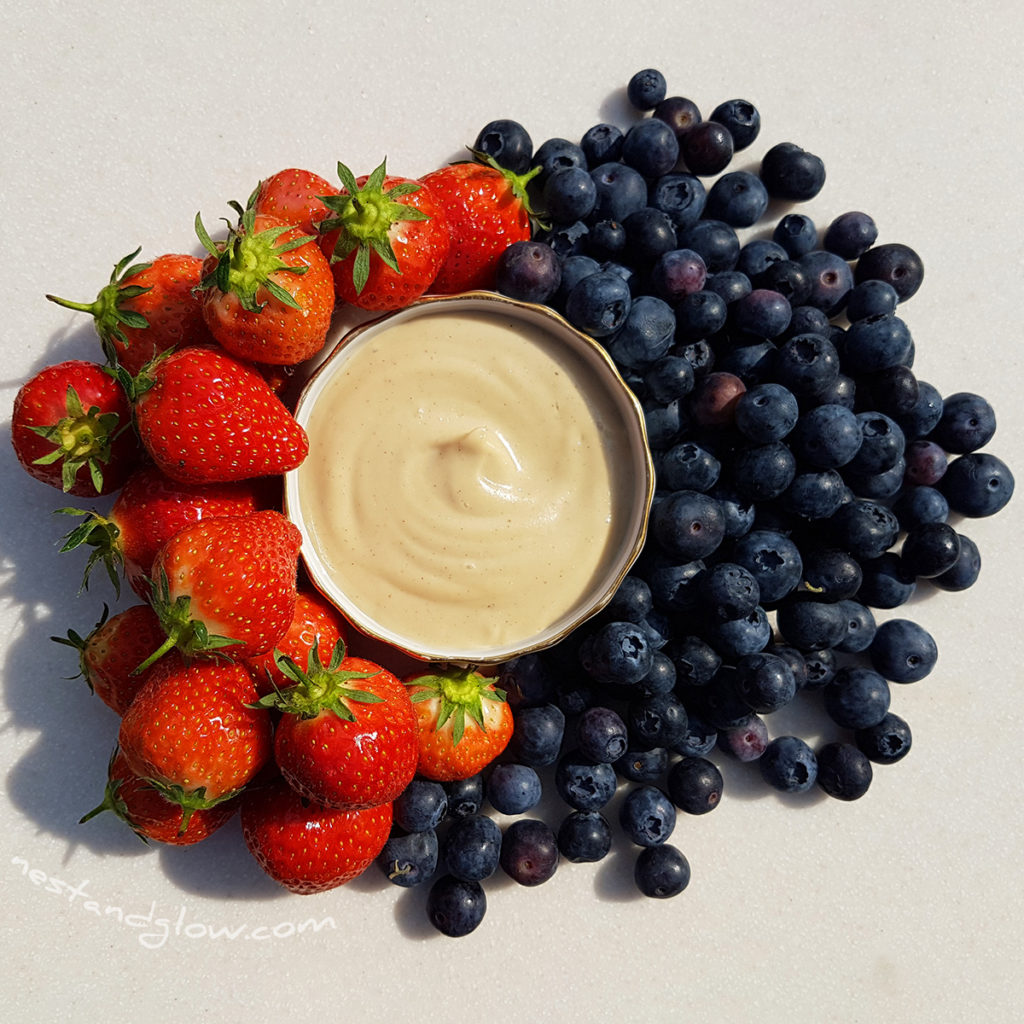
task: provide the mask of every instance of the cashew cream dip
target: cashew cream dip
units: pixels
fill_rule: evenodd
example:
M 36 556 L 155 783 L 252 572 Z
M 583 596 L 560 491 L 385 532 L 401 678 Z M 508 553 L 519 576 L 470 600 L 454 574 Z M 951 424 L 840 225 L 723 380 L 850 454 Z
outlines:
M 323 383 L 304 422 L 311 447 L 290 488 L 306 537 L 346 612 L 359 611 L 353 620 L 369 619 L 369 633 L 437 659 L 447 652 L 484 653 L 538 634 L 575 613 L 594 593 L 629 537 L 638 497 L 621 400 L 610 393 L 607 370 L 534 320 L 496 310 L 447 311 L 441 301 L 410 318 L 397 317 L 339 347 L 344 364 Z

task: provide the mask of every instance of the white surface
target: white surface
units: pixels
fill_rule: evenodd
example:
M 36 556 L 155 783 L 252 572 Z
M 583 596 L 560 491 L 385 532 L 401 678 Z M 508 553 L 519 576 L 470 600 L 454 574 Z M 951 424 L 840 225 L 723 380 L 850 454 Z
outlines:
M 983 550 L 984 574 L 974 590 L 916 601 L 911 613 L 938 637 L 941 662 L 927 681 L 896 689 L 893 706 L 914 728 L 914 750 L 905 762 L 879 771 L 860 803 L 779 799 L 730 770 L 727 798 L 711 816 L 681 819 L 674 837 L 694 867 L 689 891 L 663 904 L 633 896 L 624 850 L 597 867 L 565 865 L 548 885 L 529 891 L 496 879 L 482 928 L 459 942 L 434 935 L 421 916 L 422 895 L 384 887 L 374 875 L 323 897 L 289 897 L 260 875 L 233 826 L 194 850 L 146 850 L 113 819 L 77 826 L 77 817 L 98 800 L 116 720 L 72 675 L 74 658 L 46 638 L 92 625 L 108 592 L 99 578 L 88 595 L 74 596 L 81 562 L 54 547 L 68 523 L 48 515 L 63 499 L 21 473 L 5 441 L 0 456 L 5 521 L 0 536 L 3 820 L 0 859 L 5 911 L 0 966 L 4 1021 L 125 1020 L 385 1020 L 938 1022 L 1019 1020 L 1022 868 L 1020 549 L 1022 496 L 997 518 L 964 525 Z M 43 300 L 45 291 L 80 299 L 94 295 L 116 260 L 141 243 L 146 255 L 195 247 L 191 225 L 197 209 L 210 224 L 266 174 L 297 164 L 330 176 L 339 157 L 361 173 L 387 155 L 391 171 L 420 174 L 455 156 L 488 119 L 520 118 L 538 143 L 551 134 L 577 138 L 596 120 L 623 120 L 622 86 L 639 67 L 662 67 L 672 93 L 690 96 L 707 112 L 722 99 L 747 97 L 763 112 L 762 137 L 736 166 L 748 166 L 772 143 L 791 139 L 824 157 L 830 180 L 809 211 L 823 223 L 848 208 L 872 212 L 885 240 L 907 241 L 924 256 L 926 285 L 904 310 L 917 344 L 917 371 L 945 392 L 973 389 L 994 401 L 1001 425 L 991 447 L 1020 473 L 1022 204 L 1021 34 L 1015 4 L 902 3 L 673 5 L 635 2 L 480 4 L 451 3 L 41 4 L 4 4 L 2 193 L 5 224 L 2 404 L 5 423 L 18 384 L 49 361 L 96 353 L 89 324 Z

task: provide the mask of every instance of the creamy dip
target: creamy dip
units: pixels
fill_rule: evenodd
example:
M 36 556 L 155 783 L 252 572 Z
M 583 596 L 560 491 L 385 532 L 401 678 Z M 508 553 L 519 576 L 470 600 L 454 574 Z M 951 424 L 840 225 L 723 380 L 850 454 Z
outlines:
M 624 488 L 615 477 L 636 458 L 628 455 L 623 418 L 593 366 L 537 325 L 494 312 L 449 313 L 442 310 L 395 322 L 352 341 L 341 368 L 326 380 L 307 417 L 310 453 L 298 472 L 297 493 L 306 532 L 331 579 L 351 604 L 385 631 L 419 651 L 477 650 L 528 638 L 570 613 L 619 551 L 625 520 L 636 505 L 633 474 Z

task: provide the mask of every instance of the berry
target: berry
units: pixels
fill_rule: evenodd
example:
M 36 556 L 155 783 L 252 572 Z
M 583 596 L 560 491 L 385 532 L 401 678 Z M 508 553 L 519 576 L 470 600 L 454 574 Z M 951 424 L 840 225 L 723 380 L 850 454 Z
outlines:
M 533 146 L 531 137 L 525 128 L 519 122 L 509 119 L 498 119 L 488 123 L 480 130 L 472 147 L 473 151 L 492 158 L 503 167 L 516 174 L 525 174 L 533 164 Z
M 626 90 L 629 101 L 638 111 L 653 111 L 665 98 L 667 89 L 666 81 L 663 73 L 656 69 L 645 69 L 635 73 L 628 82 Z
M 500 856 L 500 864 L 504 872 L 514 881 L 523 886 L 532 887 L 548 881 L 554 874 L 558 866 L 559 852 L 556 838 L 550 827 L 540 819 L 520 818 L 510 824 L 502 836 Z
M 784 142 L 774 146 L 767 151 L 762 160 L 759 173 L 770 195 L 775 198 L 803 201 L 811 199 L 819 193 L 825 182 L 825 168 L 821 159 L 792 143 Z
M 405 889 L 422 884 L 434 875 L 438 861 L 438 841 L 435 831 L 430 830 L 389 837 L 377 859 L 377 864 L 390 882 Z
M 619 821 L 626 835 L 635 844 L 646 847 L 657 846 L 668 840 L 674 830 L 676 819 L 675 808 L 668 796 L 657 787 L 649 785 L 638 785 L 629 790 L 620 808 Z
M 601 861 L 611 850 L 612 836 L 611 828 L 606 818 L 597 811 L 574 811 L 565 817 L 560 824 L 556 837 L 559 853 L 567 860 L 574 863 Z
M 648 897 L 660 899 L 671 898 L 683 891 L 689 883 L 691 875 L 690 866 L 685 856 L 675 847 L 666 843 L 659 846 L 645 848 L 639 853 L 634 866 L 634 882 L 642 894 Z
M 536 770 L 528 765 L 513 763 L 504 763 L 495 765 L 487 781 L 486 790 L 487 799 L 499 813 L 512 815 L 524 813 L 539 804 L 542 793 L 542 785 Z
M 768 785 L 781 792 L 790 793 L 798 793 L 805 792 L 812 788 L 817 780 L 818 765 L 816 756 L 809 746 L 800 738 L 793 736 L 781 736 L 772 740 L 768 745 L 758 763 L 761 776 Z
M 938 653 L 936 644 L 930 633 L 917 623 L 907 619 L 894 618 L 880 624 L 868 651 L 873 667 L 887 680 L 897 683 L 909 683 L 918 681 L 929 674 L 937 661 Z
M 849 743 L 833 742 L 827 744 L 817 752 L 818 770 L 816 784 L 830 796 L 847 801 L 852 801 L 860 798 L 866 793 L 872 780 L 871 762 L 859 748 Z
M 485 892 L 478 882 L 459 880 L 450 875 L 443 875 L 432 884 L 428 894 L 426 908 L 428 919 L 438 931 L 449 937 L 461 937 L 469 934 L 477 928 L 485 915 L 487 904 Z
M 722 797 L 724 786 L 722 774 L 715 764 L 704 757 L 697 755 L 684 757 L 672 766 L 666 779 L 666 789 L 668 795 L 676 807 L 688 814 L 696 815 L 708 813 L 718 806 Z
M 444 837 L 441 849 L 441 859 L 448 872 L 458 879 L 469 882 L 480 882 L 494 874 L 498 867 L 501 844 L 501 830 L 492 819 L 482 814 L 472 813 L 460 818 L 452 823 Z

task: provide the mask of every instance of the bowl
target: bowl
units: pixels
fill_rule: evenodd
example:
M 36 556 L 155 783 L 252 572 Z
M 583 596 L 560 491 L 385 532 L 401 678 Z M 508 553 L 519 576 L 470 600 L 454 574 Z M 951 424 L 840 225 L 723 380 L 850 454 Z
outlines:
M 491 665 L 551 646 L 605 606 L 643 548 L 654 487 L 654 472 L 641 407 L 605 350 L 550 309 L 483 291 L 428 298 L 350 330 L 315 371 L 298 397 L 295 416 L 310 437 L 310 455 L 285 478 L 285 511 L 302 532 L 302 558 L 312 582 L 361 632 L 427 662 Z

